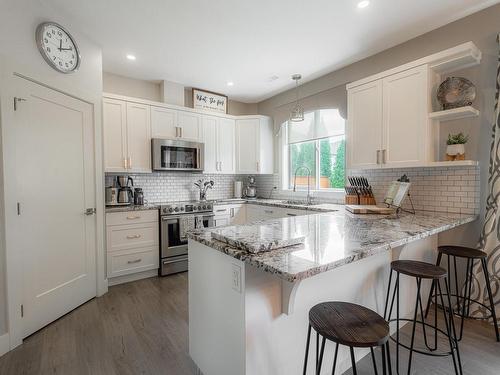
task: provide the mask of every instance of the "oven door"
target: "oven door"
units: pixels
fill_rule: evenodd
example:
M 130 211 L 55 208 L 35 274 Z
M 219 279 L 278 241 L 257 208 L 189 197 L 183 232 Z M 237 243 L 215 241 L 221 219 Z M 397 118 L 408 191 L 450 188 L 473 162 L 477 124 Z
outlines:
M 161 257 L 162 258 L 177 256 L 182 255 L 186 255 L 188 251 L 187 239 L 180 236 L 180 220 L 179 216 L 164 216 L 161 217 L 160 230 L 160 235 Z
M 174 170 L 197 171 L 203 171 L 204 167 L 204 145 L 203 143 L 174 140 L 156 139 L 152 139 L 152 152 L 153 170 Z

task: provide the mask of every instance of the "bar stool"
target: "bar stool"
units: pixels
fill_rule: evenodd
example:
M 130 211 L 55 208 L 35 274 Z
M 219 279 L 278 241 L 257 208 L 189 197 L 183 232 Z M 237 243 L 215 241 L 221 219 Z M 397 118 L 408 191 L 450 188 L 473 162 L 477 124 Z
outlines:
M 455 315 L 461 317 L 460 333 L 458 340 L 462 340 L 464 323 L 465 318 L 468 318 L 480 320 L 493 319 L 496 336 L 496 340 L 500 343 L 500 337 L 491 288 L 487 264 L 487 254 L 483 251 L 477 249 L 459 246 L 439 246 L 438 251 L 437 266 L 441 265 L 442 256 L 447 254 L 448 266 L 448 282 L 451 288 L 451 270 L 454 268 L 455 292 L 450 295 L 456 298 L 457 310 L 452 310 Z M 476 300 L 471 299 L 474 261 L 479 260 L 484 274 L 489 301 L 489 307 L 483 303 Z M 465 282 L 463 286 L 463 296 L 459 291 L 457 273 L 457 258 L 467 259 Z M 470 317 L 470 310 L 471 302 L 478 304 L 488 311 L 490 315 L 486 317 Z M 435 288 L 432 287 L 429 296 L 426 311 L 426 317 L 427 317 Z M 450 262 L 453 257 L 453 263 Z
M 438 290 L 440 294 L 435 294 L 435 302 L 437 306 L 437 297 L 440 296 L 441 304 L 446 307 L 443 296 L 447 296 L 447 307 L 451 306 L 451 302 L 446 270 L 433 264 L 418 261 L 408 260 L 398 260 L 392 262 L 384 312 L 384 319 L 390 322 L 396 322 L 397 326 L 396 334 L 396 338 L 390 337 L 396 344 L 396 373 L 399 373 L 399 347 L 403 347 L 409 351 L 408 368 L 407 373 L 410 374 L 413 354 L 415 352 L 421 354 L 439 357 L 452 356 L 454 368 L 457 375 L 462 374 L 462 367 L 456 334 L 455 325 L 453 319 L 453 314 L 447 312 L 447 308 L 443 309 L 443 314 L 446 331 L 438 327 L 437 316 L 437 309 L 434 318 L 434 325 L 425 322 L 421 294 L 422 279 L 432 280 L 432 286 Z M 415 278 L 417 286 L 417 292 L 415 305 L 413 319 L 400 318 L 400 305 L 399 307 L 400 293 L 399 288 L 401 274 Z M 400 321 L 413 323 L 412 329 L 411 342 L 409 346 L 401 342 L 399 329 Z M 422 326 L 424 341 L 428 350 L 422 350 L 414 347 L 415 341 L 415 335 L 417 323 Z M 438 332 L 446 337 L 449 343 L 450 350 L 446 352 L 437 352 L 438 340 Z M 431 348 L 427 341 L 426 327 L 431 327 L 434 331 L 434 344 Z M 388 316 L 387 313 L 392 281 L 394 272 L 396 273 L 394 289 L 392 296 Z M 391 320 L 395 298 L 396 300 L 396 318 Z M 446 293 L 442 293 L 440 281 L 444 280 Z M 416 319 L 419 309 L 422 320 Z
M 334 375 L 337 359 L 339 345 L 349 346 L 353 371 L 353 375 L 357 374 L 354 352 L 354 348 L 370 348 L 375 375 L 377 375 L 377 365 L 373 348 L 380 346 L 382 350 L 382 362 L 383 374 L 392 374 L 388 338 L 389 340 L 389 325 L 379 314 L 365 307 L 351 303 L 334 301 L 321 303 L 311 308 L 309 312 L 309 322 L 303 372 L 306 375 L 311 333 L 312 328 L 316 331 L 316 374 L 320 375 L 326 339 L 336 343 L 332 373 Z M 318 354 L 320 336 L 322 337 L 321 348 Z

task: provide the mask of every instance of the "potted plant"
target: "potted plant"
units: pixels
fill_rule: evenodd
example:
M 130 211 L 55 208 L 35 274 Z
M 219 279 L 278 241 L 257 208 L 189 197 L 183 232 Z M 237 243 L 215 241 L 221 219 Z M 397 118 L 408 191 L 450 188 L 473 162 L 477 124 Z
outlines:
M 469 137 L 461 132 L 453 135 L 449 133 L 447 141 L 446 158 L 448 161 L 461 160 L 465 160 L 465 145 L 467 142 Z

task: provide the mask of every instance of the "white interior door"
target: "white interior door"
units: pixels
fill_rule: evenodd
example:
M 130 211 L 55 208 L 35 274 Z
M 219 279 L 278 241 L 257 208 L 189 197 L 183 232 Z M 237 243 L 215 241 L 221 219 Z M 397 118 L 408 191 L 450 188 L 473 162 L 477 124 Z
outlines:
M 27 101 L 20 102 L 14 116 L 16 147 L 15 153 L 17 193 L 15 198 L 20 203 L 13 242 L 15 249 L 22 254 L 24 287 L 23 306 L 24 313 L 23 324 L 25 337 L 65 314 L 96 295 L 96 215 L 86 215 L 86 208 L 95 208 L 94 140 L 93 107 L 89 104 L 20 78 L 15 78 L 16 89 Z

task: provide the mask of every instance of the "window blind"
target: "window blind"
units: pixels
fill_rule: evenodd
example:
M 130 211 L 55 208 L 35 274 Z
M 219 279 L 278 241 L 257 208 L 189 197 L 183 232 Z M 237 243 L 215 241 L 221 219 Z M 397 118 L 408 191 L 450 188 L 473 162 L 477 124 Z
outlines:
M 287 122 L 288 132 L 288 142 L 289 144 L 309 141 L 324 138 L 342 135 L 345 133 L 345 120 L 341 117 L 338 109 L 323 109 L 306 113 L 302 122 Z

